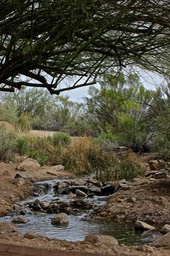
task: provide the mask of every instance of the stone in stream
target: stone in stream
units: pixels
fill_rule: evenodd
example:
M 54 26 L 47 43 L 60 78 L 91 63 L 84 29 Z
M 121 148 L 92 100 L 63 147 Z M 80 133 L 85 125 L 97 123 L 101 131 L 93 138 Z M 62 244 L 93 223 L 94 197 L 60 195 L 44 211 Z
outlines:
M 170 232 L 170 225 L 166 224 L 165 224 L 161 230 L 160 232 L 163 234 L 166 234 Z
M 29 222 L 30 221 L 26 218 L 18 216 L 17 216 L 13 218 L 12 221 L 13 223 L 17 223 L 17 224 L 21 223 L 24 224 Z
M 136 229 L 149 230 L 155 230 L 156 228 L 142 221 L 138 220 L 135 222 L 135 227 Z
M 153 246 L 158 247 L 165 247 L 170 248 L 170 232 L 168 232 L 168 233 L 159 238 L 152 243 Z
M 87 197 L 87 194 L 79 189 L 76 189 L 75 194 L 76 192 L 76 196 L 81 197 Z
M 65 213 L 61 213 L 56 215 L 51 219 L 51 224 L 54 225 L 68 225 L 69 223 L 68 215 Z
M 66 182 L 61 182 L 59 183 L 54 186 L 54 188 L 55 192 L 59 194 L 68 194 L 70 189 L 69 188 L 69 184 Z

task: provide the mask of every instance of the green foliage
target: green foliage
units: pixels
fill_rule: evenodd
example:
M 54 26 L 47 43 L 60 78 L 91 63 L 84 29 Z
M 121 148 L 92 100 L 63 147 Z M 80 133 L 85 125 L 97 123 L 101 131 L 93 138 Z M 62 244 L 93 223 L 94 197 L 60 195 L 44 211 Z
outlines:
M 8 161 L 12 159 L 13 157 L 14 152 L 15 148 L 15 140 L 16 136 L 14 132 L 8 130 L 4 125 L 0 125 L 0 161 Z
M 29 153 L 29 157 L 34 159 L 38 161 L 41 166 L 42 164 L 42 166 L 48 163 L 49 163 L 49 159 L 46 150 L 40 151 L 36 150 L 38 151 L 32 151 Z
M 16 148 L 15 146 L 16 150 L 15 148 L 16 151 L 20 156 L 25 155 L 28 153 L 29 149 L 29 144 L 27 138 L 22 136 L 22 137 L 20 136 L 16 138 Z
M 116 154 L 111 151 L 106 151 L 100 148 L 97 148 L 93 153 L 90 160 L 92 169 L 93 169 L 96 178 L 103 181 L 120 180 L 122 179 L 131 180 L 135 177 L 141 174 L 141 166 L 139 166 L 139 162 L 135 159 L 137 158 L 135 154 L 130 152 L 126 153 L 123 153 L 119 155 Z
M 87 111 L 89 119 L 89 123 L 91 123 L 93 127 L 97 127 L 98 129 L 99 137 L 102 137 L 103 132 L 107 134 L 109 130 L 109 132 L 114 137 L 109 139 L 114 140 L 118 143 L 122 145 L 128 146 L 136 151 L 141 151 L 148 146 L 149 147 L 148 141 L 150 136 L 149 131 L 150 128 L 149 125 L 150 120 L 146 118 L 147 108 L 151 101 L 152 97 L 150 93 L 141 85 L 139 78 L 136 74 L 131 74 L 127 77 L 123 76 L 123 74 L 119 74 L 119 76 L 115 76 L 115 75 L 111 73 L 103 77 L 103 81 L 101 81 L 101 90 L 94 88 L 89 91 L 91 98 L 86 98 L 87 107 Z
M 55 133 L 54 133 L 52 137 L 49 137 L 50 142 L 51 140 L 52 145 L 54 145 L 56 147 L 63 147 L 69 145 L 71 142 L 71 138 L 67 133 L 61 132 L 57 132 Z

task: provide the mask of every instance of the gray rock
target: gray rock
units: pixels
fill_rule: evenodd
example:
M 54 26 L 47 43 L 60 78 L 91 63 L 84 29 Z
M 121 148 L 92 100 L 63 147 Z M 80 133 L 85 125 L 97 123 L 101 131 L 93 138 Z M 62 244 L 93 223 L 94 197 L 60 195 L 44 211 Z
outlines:
M 23 217 L 17 216 L 18 217 L 14 217 L 12 220 L 13 223 L 19 223 L 17 224 L 21 223 L 24 224 L 29 222 L 29 220 L 28 219 Z
M 87 197 L 87 194 L 79 189 L 76 189 L 76 196 L 81 197 Z
M 15 178 L 19 178 L 29 181 L 33 181 L 33 177 L 29 174 L 25 172 L 17 172 L 17 175 L 16 173 Z
M 154 246 L 157 247 L 165 247 L 170 248 L 170 232 L 169 232 L 163 236 L 159 238 L 151 244 Z
M 155 230 L 155 227 L 152 226 L 142 221 L 138 220 L 135 222 L 135 227 L 136 229 L 149 230 Z
M 161 230 L 160 232 L 163 234 L 166 234 L 170 232 L 170 225 L 166 224 L 165 224 Z
M 51 220 L 51 224 L 54 225 L 68 225 L 69 223 L 68 217 L 66 213 L 62 213 L 55 215 Z
M 40 169 L 41 167 L 39 163 L 35 160 L 30 158 L 26 158 L 28 159 L 25 159 L 22 163 L 18 165 L 17 170 L 22 171 L 28 171 L 32 172 Z
M 60 171 L 62 171 L 66 168 L 62 165 L 54 165 L 56 166 L 52 166 L 51 169 L 51 170 L 59 172 Z
M 94 194 L 99 196 L 102 195 L 101 191 L 101 187 L 96 186 L 92 184 L 91 183 L 88 187 L 89 191 L 89 194 L 94 193 Z
M 68 194 L 69 192 L 69 184 L 65 182 L 60 182 L 55 188 L 56 192 L 59 194 Z

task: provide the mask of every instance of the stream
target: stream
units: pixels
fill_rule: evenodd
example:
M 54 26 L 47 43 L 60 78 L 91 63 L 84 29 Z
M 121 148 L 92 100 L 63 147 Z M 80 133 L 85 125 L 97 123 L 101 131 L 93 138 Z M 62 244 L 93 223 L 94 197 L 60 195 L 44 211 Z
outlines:
M 72 213 L 68 214 L 69 224 L 66 226 L 57 226 L 51 224 L 51 220 L 55 213 L 51 213 L 39 211 L 34 211 L 30 210 L 30 205 L 33 205 L 35 201 L 46 202 L 55 202 L 55 201 L 63 203 L 68 203 L 75 200 L 67 195 L 56 195 L 55 188 L 56 184 L 62 181 L 57 179 L 55 180 L 51 180 L 39 182 L 35 183 L 35 188 L 39 187 L 38 188 L 35 193 L 35 197 L 28 199 L 24 201 L 20 202 L 20 206 L 25 212 L 23 217 L 29 220 L 27 223 L 21 224 L 16 224 L 18 228 L 21 233 L 32 232 L 40 234 L 51 238 L 55 238 L 70 241 L 82 241 L 88 235 L 108 235 L 113 236 L 118 239 L 120 243 L 130 245 L 143 245 L 152 242 L 152 238 L 159 235 L 152 231 L 146 232 L 136 231 L 133 225 L 122 223 L 116 223 L 112 221 L 108 220 L 99 220 L 86 218 L 92 209 L 87 210 L 83 211 L 79 211 Z M 106 203 L 106 196 L 95 196 L 92 198 L 84 198 L 83 201 L 93 204 L 96 208 L 102 206 Z M 8 216 L 2 217 L 0 218 L 0 222 L 11 222 L 13 218 L 18 213 L 9 213 Z M 20 212 L 21 216 L 24 214 Z

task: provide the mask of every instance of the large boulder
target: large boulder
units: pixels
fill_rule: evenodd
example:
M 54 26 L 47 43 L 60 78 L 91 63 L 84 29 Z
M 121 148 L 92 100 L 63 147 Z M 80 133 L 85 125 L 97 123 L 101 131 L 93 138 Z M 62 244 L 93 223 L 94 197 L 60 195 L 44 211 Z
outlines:
M 25 171 L 28 172 L 26 171 L 30 172 L 28 171 L 33 172 L 39 170 L 41 167 L 39 163 L 35 160 L 30 158 L 25 159 L 22 163 L 21 163 L 18 165 L 17 170 L 21 171 Z
M 69 223 L 68 215 L 65 213 L 61 213 L 56 215 L 51 219 L 51 224 L 54 225 L 68 225 Z

